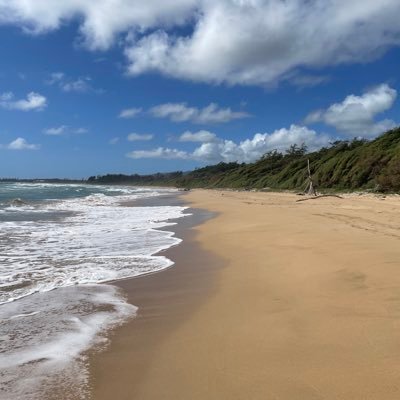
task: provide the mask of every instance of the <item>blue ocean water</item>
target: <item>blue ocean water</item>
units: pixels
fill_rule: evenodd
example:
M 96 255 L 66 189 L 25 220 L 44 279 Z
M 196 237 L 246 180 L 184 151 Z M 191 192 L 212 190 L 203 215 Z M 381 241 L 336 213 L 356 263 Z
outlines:
M 169 194 L 174 190 L 130 187 L 51 184 L 0 183 L 0 395 L 10 400 L 40 399 L 46 396 L 46 390 L 56 385 L 76 388 L 75 398 L 86 398 L 87 371 L 85 361 L 82 357 L 84 351 L 94 345 L 103 345 L 108 329 L 135 315 L 136 307 L 127 303 L 122 293 L 108 282 L 158 271 L 170 266 L 172 262 L 157 253 L 181 242 L 172 232 L 160 228 L 175 224 L 174 220 L 185 216 L 185 208 L 180 206 L 137 207 L 134 200 Z
M 79 198 L 88 196 L 92 194 L 101 193 L 108 195 L 119 195 L 123 193 L 140 192 L 140 189 L 133 189 L 133 190 L 121 187 L 110 187 L 97 185 L 63 184 L 37 183 L 14 183 L 0 182 L 0 205 L 6 205 L 15 199 L 21 199 L 30 202 L 38 202 L 46 200 L 59 200 L 71 198 Z

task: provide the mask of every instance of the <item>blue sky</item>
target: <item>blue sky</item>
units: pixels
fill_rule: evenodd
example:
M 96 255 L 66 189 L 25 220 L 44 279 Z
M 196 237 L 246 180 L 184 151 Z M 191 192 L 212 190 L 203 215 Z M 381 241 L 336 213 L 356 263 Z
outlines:
M 354 0 L 351 5 L 342 0 L 287 0 L 172 0 L 161 6 L 154 0 L 145 3 L 132 0 L 78 0 L 61 2 L 48 0 L 0 0 L 0 41 L 2 52 L 0 67 L 0 177 L 59 177 L 82 178 L 103 173 L 150 173 L 158 171 L 189 170 L 198 166 L 224 161 L 253 162 L 270 149 L 284 150 L 292 143 L 306 143 L 310 149 L 316 149 L 336 139 L 373 138 L 384 131 L 398 125 L 400 108 L 398 99 L 400 55 L 400 28 L 397 20 L 400 10 L 399 0 L 369 1 Z

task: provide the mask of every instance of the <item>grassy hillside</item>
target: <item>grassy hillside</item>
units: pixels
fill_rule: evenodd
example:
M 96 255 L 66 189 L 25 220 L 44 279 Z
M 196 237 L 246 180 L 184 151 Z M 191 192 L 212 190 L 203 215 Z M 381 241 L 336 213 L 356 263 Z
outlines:
M 306 173 L 307 159 L 309 159 L 314 180 L 318 188 L 342 190 L 369 189 L 385 192 L 400 191 L 400 127 L 386 133 L 372 141 L 355 140 L 334 142 L 329 148 L 323 148 L 316 152 L 308 153 L 304 147 L 293 146 L 283 154 L 276 151 L 268 152 L 259 161 L 250 164 L 224 163 L 197 169 L 189 173 L 176 172 L 165 174 L 158 174 L 141 176 L 137 175 L 108 175 L 100 177 L 91 177 L 89 181 L 101 183 L 128 183 L 140 185 L 166 185 L 191 188 L 198 187 L 220 188 L 293 189 L 299 190 L 303 188 L 306 180 Z

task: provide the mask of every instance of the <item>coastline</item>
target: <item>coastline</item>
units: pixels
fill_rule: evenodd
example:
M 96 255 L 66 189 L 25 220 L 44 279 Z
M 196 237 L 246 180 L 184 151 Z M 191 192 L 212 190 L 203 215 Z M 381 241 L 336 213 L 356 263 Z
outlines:
M 191 206 L 219 213 L 215 217 L 187 232 L 181 245 L 166 252 L 177 265 L 156 275 L 116 283 L 128 293 L 129 300 L 139 307 L 138 316 L 113 332 L 109 349 L 92 357 L 93 399 L 282 399 L 286 400 L 339 399 L 396 399 L 400 396 L 398 361 L 400 354 L 399 342 L 400 314 L 400 245 L 400 199 L 349 195 L 342 200 L 330 197 L 296 204 L 296 195 L 284 193 L 261 193 L 195 190 L 184 196 Z
M 174 262 L 172 266 L 157 272 L 113 282 L 111 284 L 121 289 L 128 302 L 139 307 L 136 316 L 109 333 L 110 342 L 104 352 L 89 351 L 91 386 L 91 399 L 108 399 L 112 398 L 125 399 L 138 398 L 138 383 L 146 375 L 151 358 L 156 357 L 157 349 L 170 334 L 199 307 L 204 300 L 216 290 L 218 271 L 223 267 L 224 261 L 201 248 L 197 240 L 197 227 L 214 217 L 214 213 L 205 209 L 193 208 L 185 198 L 186 193 L 135 200 L 131 205 L 138 206 L 177 205 L 190 207 L 187 211 L 193 215 L 178 220 L 176 225 L 161 229 L 174 232 L 174 236 L 182 239 L 182 243 L 156 254 L 167 257 Z M 131 370 L 135 369 L 135 379 L 132 380 Z M 112 382 L 110 386 L 110 371 Z

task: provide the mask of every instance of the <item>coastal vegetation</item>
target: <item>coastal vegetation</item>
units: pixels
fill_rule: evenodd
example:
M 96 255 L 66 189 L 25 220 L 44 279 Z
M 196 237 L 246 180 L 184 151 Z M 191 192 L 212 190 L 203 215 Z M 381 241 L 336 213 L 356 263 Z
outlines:
M 305 145 L 300 146 L 294 145 L 284 152 L 273 150 L 268 152 L 256 162 L 247 164 L 234 162 L 226 163 L 222 162 L 218 164 L 196 169 L 190 172 L 182 172 L 160 173 L 149 175 L 132 175 L 112 174 L 101 176 L 91 177 L 87 180 L 92 183 L 150 185 L 176 186 L 183 188 L 225 188 L 248 189 L 281 189 L 296 190 L 303 189 L 307 178 L 307 160 L 309 160 L 313 179 L 318 189 L 351 190 L 371 190 L 381 192 L 400 192 L 400 128 L 396 128 L 385 133 L 372 141 L 361 139 L 356 139 L 349 141 L 335 141 L 329 146 L 313 152 L 308 152 Z

